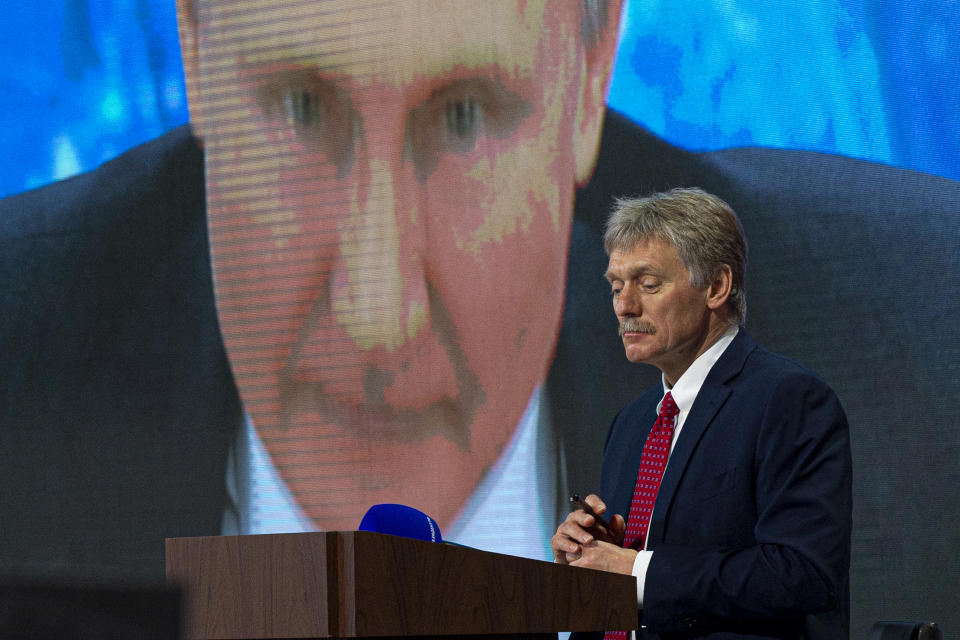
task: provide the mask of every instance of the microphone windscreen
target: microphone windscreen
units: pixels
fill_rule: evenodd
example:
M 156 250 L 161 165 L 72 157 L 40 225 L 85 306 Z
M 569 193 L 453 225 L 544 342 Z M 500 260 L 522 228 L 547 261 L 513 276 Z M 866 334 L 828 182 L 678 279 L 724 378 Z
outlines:
M 379 504 L 370 507 L 364 516 L 359 526 L 359 530 L 376 532 L 381 533 L 440 543 L 442 538 L 439 526 L 435 520 L 426 514 L 414 508 L 398 504 Z

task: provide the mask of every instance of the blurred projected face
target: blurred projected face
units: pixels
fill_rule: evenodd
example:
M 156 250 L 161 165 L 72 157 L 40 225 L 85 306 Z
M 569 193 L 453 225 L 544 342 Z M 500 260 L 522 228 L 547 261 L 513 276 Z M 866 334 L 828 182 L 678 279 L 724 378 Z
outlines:
M 193 120 L 205 143 L 212 256 L 222 332 L 241 397 L 281 475 L 309 516 L 323 529 L 353 529 L 371 503 L 401 502 L 417 506 L 448 524 L 504 448 L 550 361 L 561 316 L 573 188 L 578 170 L 575 152 L 578 127 L 603 108 L 584 114 L 583 92 L 590 86 L 580 34 L 579 3 L 450 1 L 381 3 L 299 1 L 239 3 L 199 2 L 195 66 L 187 62 Z

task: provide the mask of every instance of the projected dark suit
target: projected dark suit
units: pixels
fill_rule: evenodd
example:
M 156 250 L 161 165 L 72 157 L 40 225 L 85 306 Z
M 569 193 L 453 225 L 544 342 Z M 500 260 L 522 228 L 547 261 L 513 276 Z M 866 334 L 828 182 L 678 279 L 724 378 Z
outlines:
M 218 534 L 225 497 L 224 483 L 227 448 L 241 421 L 241 412 L 217 330 L 207 249 L 201 152 L 183 128 L 84 176 L 0 203 L 0 352 L 4 355 L 0 389 L 0 466 L 4 490 L 0 494 L 0 565 L 39 571 L 113 570 L 160 580 L 164 536 Z M 748 270 L 749 330 L 762 343 L 817 370 L 839 394 L 850 419 L 855 460 L 864 475 L 884 466 L 891 482 L 913 476 L 919 462 L 943 476 L 955 475 L 955 455 L 931 460 L 922 454 L 932 445 L 948 454 L 957 450 L 947 433 L 960 419 L 956 363 L 960 361 L 957 241 L 955 213 L 960 210 L 960 189 L 952 181 L 821 154 L 754 149 L 695 154 L 676 149 L 612 113 L 606 127 L 597 170 L 589 187 L 578 194 L 563 328 L 547 386 L 554 433 L 544 444 L 565 452 L 565 469 L 549 469 L 581 494 L 598 486 L 602 439 L 615 412 L 659 379 L 654 370 L 626 363 L 602 275 L 607 261 L 598 237 L 612 196 L 641 194 L 680 185 L 697 185 L 726 199 L 742 218 L 751 246 Z M 920 568 L 932 564 L 929 545 L 949 542 L 934 524 L 917 523 L 914 542 L 899 549 L 895 566 L 871 564 L 884 513 L 911 514 L 955 499 L 949 484 L 870 491 L 869 474 L 857 482 L 865 489 L 855 508 L 853 586 L 865 595 L 856 612 L 865 621 L 879 616 L 870 589 L 897 590 L 891 581 L 908 578 L 913 588 L 902 596 L 935 613 L 943 609 Z M 901 427 L 917 401 L 926 403 L 929 419 L 915 426 L 919 439 Z M 912 459 L 902 465 L 878 445 L 886 442 Z
M 87 573 L 115 572 L 133 579 L 162 580 L 163 537 L 218 533 L 226 496 L 224 485 L 228 444 L 241 424 L 241 411 L 218 331 L 208 253 L 201 151 L 185 127 L 131 152 L 92 173 L 2 201 L 0 207 L 0 339 L 4 369 L 0 379 L 0 467 L 4 490 L 0 492 L 0 566 L 16 571 Z

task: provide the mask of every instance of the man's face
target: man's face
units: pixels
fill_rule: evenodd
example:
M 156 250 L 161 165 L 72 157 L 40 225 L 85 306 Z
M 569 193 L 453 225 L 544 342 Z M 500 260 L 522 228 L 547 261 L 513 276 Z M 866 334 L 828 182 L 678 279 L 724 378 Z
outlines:
M 319 528 L 354 529 L 364 511 L 376 502 L 407 502 L 448 523 L 506 444 L 550 361 L 561 315 L 575 173 L 574 136 L 585 72 L 578 3 L 434 1 L 395 4 L 344 2 L 265 3 L 258 9 L 217 0 L 199 3 L 197 67 L 188 69 L 192 115 L 205 143 L 210 234 L 221 329 L 242 400 L 284 480 Z
M 606 277 L 611 286 L 614 310 L 620 323 L 620 330 L 627 358 L 632 362 L 652 364 L 662 370 L 670 383 L 674 383 L 703 349 L 712 328 L 708 304 L 709 288 L 695 288 L 690 283 L 690 274 L 672 245 L 658 239 L 651 239 L 638 243 L 629 251 L 615 250 L 611 252 Z

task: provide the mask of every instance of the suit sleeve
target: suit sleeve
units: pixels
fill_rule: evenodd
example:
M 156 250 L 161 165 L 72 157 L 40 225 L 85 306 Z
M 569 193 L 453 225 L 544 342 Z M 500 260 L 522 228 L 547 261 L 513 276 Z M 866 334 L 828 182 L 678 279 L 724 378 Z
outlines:
M 753 495 L 756 505 L 742 505 L 741 513 L 755 515 L 752 540 L 744 544 L 716 546 L 661 543 L 656 547 L 646 576 L 644 622 L 648 629 L 659 633 L 745 623 L 782 622 L 835 608 L 847 585 L 851 523 L 851 461 L 847 421 L 836 396 L 819 378 L 795 372 L 774 383 L 765 404 L 759 409 L 760 423 L 756 431 L 745 430 L 756 439 L 752 475 L 754 486 L 743 492 L 746 501 Z M 703 508 L 723 508 L 722 504 L 707 505 Z

